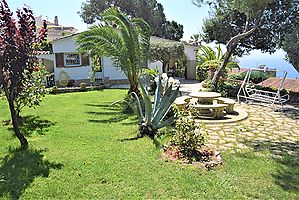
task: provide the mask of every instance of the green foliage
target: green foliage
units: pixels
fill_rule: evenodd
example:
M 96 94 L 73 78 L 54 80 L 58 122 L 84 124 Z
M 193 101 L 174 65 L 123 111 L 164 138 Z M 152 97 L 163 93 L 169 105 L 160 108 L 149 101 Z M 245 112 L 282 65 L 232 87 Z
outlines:
M 205 138 L 203 133 L 201 132 L 200 131 L 200 126 L 199 124 L 195 122 L 196 121 L 189 116 L 187 115 L 190 113 L 184 113 L 187 111 L 178 111 L 177 116 L 175 128 L 171 131 L 171 138 L 169 142 L 167 143 L 166 148 L 178 148 L 180 158 L 185 159 L 192 161 L 194 155 L 197 149 L 204 145 Z
M 165 38 L 168 39 L 178 41 L 183 37 L 183 33 L 184 33 L 183 29 L 183 25 L 176 23 L 178 22 L 173 21 L 169 22 L 170 21 L 166 21 L 165 26 L 166 30 L 165 31 Z
M 179 42 L 169 41 L 159 41 L 155 42 L 151 42 L 150 47 L 149 56 L 149 60 L 153 61 L 158 60 L 162 62 L 169 62 L 172 60 L 178 60 L 183 58 L 185 54 L 184 51 L 184 47 L 183 43 Z
M 222 97 L 236 97 L 239 87 L 239 85 L 233 82 L 221 80 L 219 81 L 218 82 L 216 88 L 216 92 L 220 93 Z M 210 92 L 211 85 L 211 81 L 209 79 L 205 84 L 206 90 L 204 91 Z
M 255 146 L 255 150 L 248 149 L 249 153 L 220 153 L 225 163 L 221 168 L 209 171 L 204 171 L 195 167 L 169 162 L 165 162 L 160 159 L 161 151 L 153 147 L 153 142 L 146 138 L 137 140 L 133 139 L 137 125 L 136 118 L 122 113 L 120 108 L 108 106 L 116 99 L 121 99 L 126 95 L 127 91 L 119 89 L 107 89 L 100 91 L 96 91 L 60 94 L 61 95 L 46 95 L 41 106 L 37 107 L 34 112 L 26 107 L 22 113 L 26 116 L 31 115 L 38 118 L 23 126 L 22 129 L 31 130 L 30 141 L 31 146 L 30 150 L 14 152 L 18 145 L 12 137 L 12 133 L 2 122 L 9 119 L 9 112 L 5 99 L 0 97 L 0 155 L 1 159 L 0 174 L 0 199 L 12 199 L 11 194 L 18 195 L 19 199 L 38 199 L 37 195 L 45 199 L 169 199 L 249 199 L 253 197 L 257 199 L 298 199 L 298 157 L 294 156 L 274 158 L 274 154 L 270 155 L 267 147 L 280 149 L 282 143 L 273 143 L 274 147 L 263 140 Z M 258 151 L 265 148 L 267 151 Z M 51 123 L 56 125 L 46 125 Z
M 212 68 L 217 69 L 221 64 L 224 58 L 224 54 L 223 54 L 220 46 L 219 44 L 215 50 L 211 47 L 209 46 L 201 45 L 198 50 L 196 54 L 197 68 L 197 79 L 201 81 L 207 79 L 209 69 Z M 239 68 L 239 66 L 237 61 L 233 56 L 228 63 L 226 68 Z
M 15 107 L 17 115 L 19 118 L 21 112 L 24 107 L 34 108 L 37 106 L 39 106 L 43 98 L 47 92 L 45 87 L 45 83 L 47 72 L 46 68 L 45 67 L 41 67 L 36 69 L 36 71 L 28 72 L 30 71 L 26 70 L 24 72 L 22 83 L 22 89 L 18 94 L 18 95 L 14 100 Z
M 250 82 L 255 83 L 253 84 L 257 84 L 271 77 L 272 77 L 274 76 L 270 73 L 258 71 L 253 71 L 251 74 L 250 78 Z M 239 80 L 244 80 L 245 76 L 246 76 L 246 72 L 242 72 L 244 73 L 235 74 L 231 74 L 227 77 L 230 79 Z
M 171 108 L 172 103 L 174 102 L 179 92 L 179 87 L 172 91 L 172 84 L 169 85 L 168 79 L 162 86 L 161 76 L 159 78 L 158 83 L 154 99 L 154 103 L 152 104 L 149 94 L 148 90 L 141 83 L 141 88 L 144 107 L 142 110 L 140 98 L 134 93 L 137 100 L 139 110 L 140 118 L 140 126 L 139 128 L 141 137 L 147 136 L 153 139 L 157 133 L 158 129 L 168 126 L 174 121 L 174 115 L 166 119 L 168 113 Z M 163 90 L 164 87 L 164 92 Z
M 159 75 L 159 73 L 158 69 L 144 68 L 143 67 L 141 74 L 142 77 L 146 79 L 148 78 L 153 79 Z
M 295 69 L 299 72 L 299 31 L 298 24 L 296 28 L 295 26 L 291 33 L 290 33 L 286 35 L 282 42 L 282 48 L 286 53 L 287 51 L 286 60 L 289 62 L 293 65 Z
M 190 36 L 190 40 L 187 42 L 193 45 L 200 45 L 201 43 L 201 39 L 202 39 L 200 35 L 201 34 L 192 34 L 194 35 Z
M 50 94 L 57 94 L 58 92 L 58 87 L 57 86 L 53 86 L 49 91 Z
M 275 52 L 287 35 L 298 28 L 295 28 L 299 17 L 299 1 L 295 0 L 282 1 L 280 0 L 254 0 L 250 1 L 236 0 L 219 0 L 211 1 L 212 15 L 204 21 L 202 38 L 206 43 L 215 42 L 223 44 L 227 44 L 229 40 L 233 37 L 243 33 L 245 29 L 247 19 L 248 21 L 247 31 L 248 30 L 253 27 L 254 24 L 258 22 L 259 28 L 255 30 L 252 34 L 241 40 L 234 53 L 236 55 L 240 56 L 245 55 L 252 50 L 257 49 L 261 50 L 263 52 L 268 52 L 272 53 Z M 207 3 L 207 1 L 196 0 L 201 4 L 203 3 Z M 258 20 L 262 20 L 259 23 Z
M 155 41 L 151 42 L 150 46 L 149 55 L 149 60 L 154 61 L 161 61 L 163 64 L 163 70 L 165 73 L 165 67 L 166 65 L 171 63 L 173 64 L 177 63 L 178 68 L 181 69 L 185 70 L 186 65 L 186 61 L 187 59 L 184 51 L 184 47 L 183 43 L 179 42 L 158 40 L 159 41 Z
M 93 55 L 100 57 L 105 56 L 112 58 L 115 66 L 124 72 L 128 79 L 130 84 L 130 91 L 133 91 L 139 94 L 138 86 L 141 67 L 147 67 L 147 62 L 150 39 L 151 31 L 149 25 L 143 20 L 139 18 L 131 18 L 116 8 L 109 8 L 101 13 L 101 20 L 105 22 L 105 26 L 101 24 L 93 26 L 86 31 L 79 34 L 76 39 L 80 51 L 89 51 Z
M 154 32 L 152 33 L 156 36 L 163 38 L 176 40 L 180 40 L 183 36 L 183 25 L 179 24 L 174 21 L 167 21 L 164 13 L 164 9 L 161 3 L 159 3 L 155 0 L 105 0 L 107 1 L 101 0 L 88 0 L 87 2 L 83 2 L 81 8 L 81 12 L 79 13 L 81 17 L 85 23 L 91 24 L 98 20 L 102 21 L 103 19 L 99 13 L 109 8 L 113 5 L 118 8 L 123 12 L 126 13 L 132 17 L 142 18 L 144 20 L 150 25 Z
M 101 61 L 102 57 L 98 55 L 93 55 L 92 60 L 92 70 L 90 76 L 91 83 L 94 83 L 95 81 L 95 80 L 96 76 L 95 78 L 97 72 L 101 72 L 102 70 Z

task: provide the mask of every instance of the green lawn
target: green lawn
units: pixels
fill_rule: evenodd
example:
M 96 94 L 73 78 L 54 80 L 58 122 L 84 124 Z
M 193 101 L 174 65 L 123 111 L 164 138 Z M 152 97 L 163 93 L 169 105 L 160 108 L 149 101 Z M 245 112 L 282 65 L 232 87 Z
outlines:
M 119 109 L 108 107 L 113 101 L 123 98 L 126 93 L 126 90 L 108 90 L 54 95 L 48 95 L 38 109 L 24 110 L 25 122 L 22 130 L 27 136 L 31 149 L 24 151 L 18 150 L 19 143 L 10 130 L 10 126 L 4 125 L 3 120 L 8 120 L 9 116 L 6 102 L 1 98 L 0 103 L 0 198 L 43 199 L 70 199 L 163 198 L 224 199 L 298 199 L 298 164 L 294 160 L 286 158 L 281 160 L 272 159 L 267 152 L 259 152 L 232 154 L 223 154 L 224 165 L 218 169 L 210 171 L 203 171 L 190 166 L 183 166 L 175 163 L 165 162 L 160 159 L 160 150 L 147 138 L 136 140 L 130 139 L 136 137 L 137 123 L 135 117 L 122 114 Z

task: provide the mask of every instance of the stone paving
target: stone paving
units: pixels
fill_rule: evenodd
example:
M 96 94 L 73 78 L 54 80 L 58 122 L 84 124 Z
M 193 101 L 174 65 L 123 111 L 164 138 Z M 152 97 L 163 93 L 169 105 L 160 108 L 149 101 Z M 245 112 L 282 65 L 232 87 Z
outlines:
M 250 104 L 239 104 L 235 106 L 243 109 L 248 112 L 248 119 L 234 123 L 218 124 L 203 124 L 203 131 L 207 133 L 207 144 L 215 146 L 218 150 L 229 152 L 234 151 L 238 151 L 246 149 L 263 150 L 269 150 L 273 156 L 279 156 L 288 154 L 292 156 L 299 156 L 299 107 L 293 106 L 288 106 L 283 109 L 283 111 L 275 111 L 273 108 L 265 106 Z

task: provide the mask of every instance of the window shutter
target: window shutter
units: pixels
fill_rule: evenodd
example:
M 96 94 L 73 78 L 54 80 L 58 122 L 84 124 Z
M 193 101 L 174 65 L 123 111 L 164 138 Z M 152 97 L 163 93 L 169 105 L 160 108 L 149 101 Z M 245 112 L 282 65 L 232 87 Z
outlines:
M 89 59 L 89 55 L 86 53 L 85 53 L 81 54 L 82 67 L 83 66 L 89 66 L 90 64 Z
M 62 53 L 57 53 L 55 54 L 56 62 L 56 66 L 59 67 L 64 67 L 64 54 Z

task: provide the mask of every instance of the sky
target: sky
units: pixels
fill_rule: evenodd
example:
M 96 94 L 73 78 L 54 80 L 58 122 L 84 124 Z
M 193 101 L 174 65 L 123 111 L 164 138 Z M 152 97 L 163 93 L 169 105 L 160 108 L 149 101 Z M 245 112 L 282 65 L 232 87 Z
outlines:
M 66 26 L 72 26 L 81 31 L 87 30 L 87 25 L 82 20 L 77 12 L 80 10 L 82 3 L 87 1 L 83 0 L 7 0 L 10 7 L 14 12 L 17 8 L 21 8 L 25 4 L 30 6 L 36 16 L 42 15 L 43 18 L 53 22 L 55 16 L 58 16 L 59 24 Z M 166 17 L 169 21 L 173 20 L 184 25 L 184 33 L 183 40 L 188 41 L 192 35 L 201 31 L 201 27 L 204 19 L 208 17 L 209 7 L 205 6 L 199 8 L 192 3 L 192 0 L 156 0 L 163 5 Z M 252 51 L 249 55 L 239 59 L 241 67 L 256 67 L 261 64 L 265 64 L 271 68 L 283 69 L 288 71 L 288 77 L 299 78 L 299 73 L 288 63 L 284 59 L 286 54 L 280 50 L 271 55 L 267 54 L 263 54 L 259 51 Z

